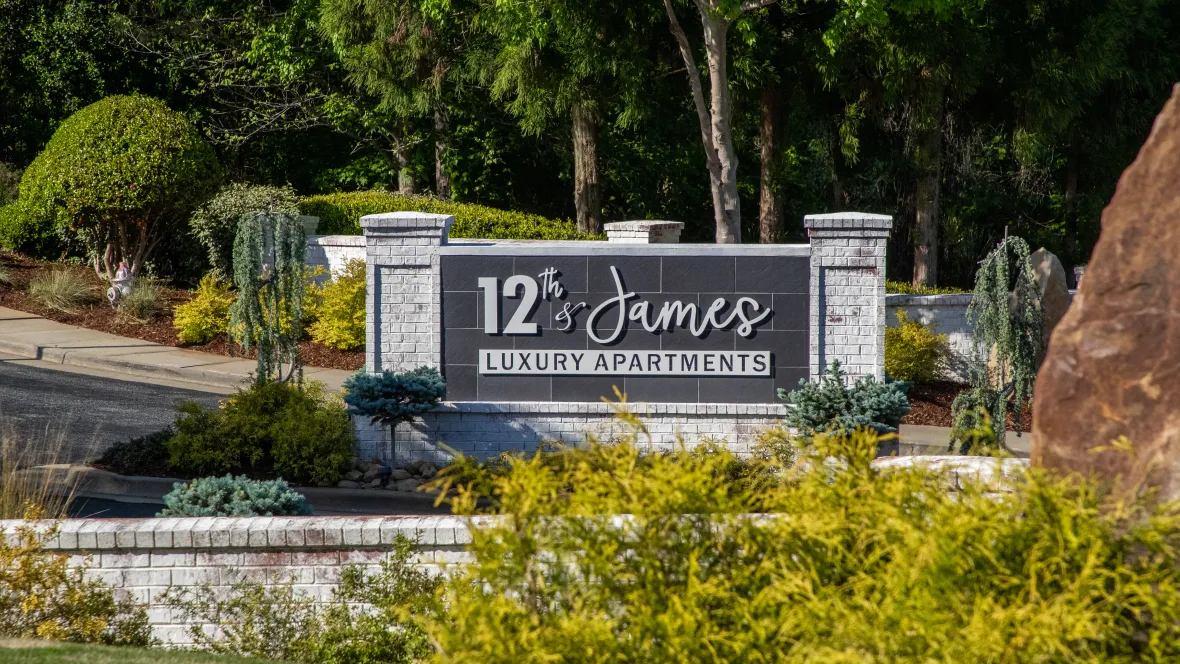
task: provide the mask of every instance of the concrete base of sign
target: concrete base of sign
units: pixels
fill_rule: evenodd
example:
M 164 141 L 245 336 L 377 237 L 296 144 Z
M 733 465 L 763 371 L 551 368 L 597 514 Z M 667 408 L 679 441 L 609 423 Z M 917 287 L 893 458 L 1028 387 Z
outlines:
M 569 444 L 583 443 L 590 434 L 604 441 L 615 440 L 629 431 L 628 427 L 617 419 L 614 405 L 602 403 L 545 402 L 446 402 L 437 410 L 409 424 L 400 425 L 391 441 L 389 427 L 370 424 L 367 419 L 354 418 L 360 457 L 399 463 L 414 460 L 446 461 L 450 456 L 448 449 L 481 458 L 513 450 L 532 453 L 545 440 L 559 440 Z M 640 435 L 639 446 L 656 451 L 674 450 L 680 440 L 690 447 L 712 440 L 722 443 L 732 452 L 743 454 L 751 452 L 760 432 L 777 424 L 786 412 L 782 404 L 727 404 L 627 403 L 628 411 L 640 417 L 648 433 Z

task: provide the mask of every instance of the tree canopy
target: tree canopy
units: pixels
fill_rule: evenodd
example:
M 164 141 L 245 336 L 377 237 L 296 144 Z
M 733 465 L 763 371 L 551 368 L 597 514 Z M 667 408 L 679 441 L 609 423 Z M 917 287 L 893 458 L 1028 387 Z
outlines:
M 212 145 L 232 180 L 293 188 L 302 195 L 381 187 L 577 220 L 584 231 L 614 219 L 659 218 L 685 221 L 685 241 L 801 241 L 803 214 L 857 209 L 895 216 L 888 268 L 890 279 L 968 287 L 980 259 L 1009 231 L 1058 253 L 1067 264 L 1084 264 L 1098 232 L 1100 212 L 1180 74 L 1180 5 L 1153 0 L 837 0 L 810 3 L 764 0 L 525 0 L 44 0 L 0 0 L 0 162 L 26 169 L 69 114 L 108 95 L 149 94 L 185 116 Z

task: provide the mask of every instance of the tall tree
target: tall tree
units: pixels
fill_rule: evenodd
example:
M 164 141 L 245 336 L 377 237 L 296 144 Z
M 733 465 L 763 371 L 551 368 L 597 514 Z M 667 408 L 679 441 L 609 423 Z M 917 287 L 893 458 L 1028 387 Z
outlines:
M 321 5 L 322 31 L 329 38 L 349 73 L 349 80 L 359 89 L 375 97 L 379 101 L 377 110 L 401 119 L 400 140 L 394 152 L 399 168 L 399 190 L 406 194 L 415 193 L 416 187 L 410 165 L 411 139 L 408 128 L 415 118 L 426 118 L 434 139 L 435 193 L 441 199 L 451 198 L 450 178 L 445 165 L 450 125 L 448 103 L 463 53 L 472 34 L 470 8 L 458 3 L 449 3 L 445 11 L 434 11 L 428 2 L 417 0 L 323 0 Z
M 707 103 L 693 47 L 677 15 L 673 0 L 663 0 L 672 33 L 676 41 L 687 72 L 694 105 L 696 109 L 709 174 L 713 200 L 716 243 L 741 243 L 741 214 L 737 183 L 738 160 L 733 138 L 727 41 L 730 26 L 746 12 L 758 11 L 778 0 L 692 0 L 701 20 L 703 43 L 709 86 L 709 97 Z
M 919 286 L 937 284 L 939 247 L 940 207 L 948 107 L 967 98 L 976 88 L 994 56 L 987 47 L 992 28 L 983 19 L 983 0 L 920 0 L 910 3 L 844 1 L 824 37 L 833 59 L 824 65 L 830 78 L 842 87 L 850 102 L 849 109 L 862 114 L 866 105 L 872 107 L 879 119 L 900 136 L 911 162 L 914 204 L 913 218 L 905 220 L 912 231 L 914 256 L 913 283 Z
M 571 129 L 574 171 L 574 197 L 577 225 L 585 233 L 602 232 L 602 188 L 599 170 L 599 144 L 604 122 L 612 117 L 623 125 L 634 122 L 641 114 L 639 99 L 645 82 L 650 80 L 653 64 L 648 55 L 648 42 L 656 17 L 644 3 L 588 2 L 577 0 L 526 0 L 513 3 L 492 1 L 482 2 L 476 21 L 495 37 L 495 49 L 482 66 L 482 79 L 520 121 L 522 129 L 528 134 L 540 134 L 553 118 L 568 114 Z

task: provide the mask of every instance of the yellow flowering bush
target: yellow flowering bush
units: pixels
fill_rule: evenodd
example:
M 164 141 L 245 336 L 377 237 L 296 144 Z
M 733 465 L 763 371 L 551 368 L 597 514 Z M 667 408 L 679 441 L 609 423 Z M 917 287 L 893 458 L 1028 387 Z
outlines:
M 930 328 L 920 322 L 909 318 L 904 310 L 898 310 L 896 314 L 899 325 L 895 327 L 887 327 L 885 331 L 885 368 L 887 375 L 895 380 L 925 382 L 937 379 L 942 369 L 946 367 L 950 354 L 948 335 L 934 333 Z
M 176 306 L 174 310 L 174 326 L 181 341 L 187 343 L 206 343 L 218 335 L 227 333 L 229 321 L 229 308 L 235 299 L 228 283 L 221 281 L 213 273 L 204 275 L 199 283 L 195 296 L 189 302 Z
M 366 317 L 365 297 L 366 291 L 366 266 L 364 260 L 353 260 L 316 293 L 315 320 L 308 328 L 312 340 L 330 347 L 345 350 L 357 349 L 364 346 Z

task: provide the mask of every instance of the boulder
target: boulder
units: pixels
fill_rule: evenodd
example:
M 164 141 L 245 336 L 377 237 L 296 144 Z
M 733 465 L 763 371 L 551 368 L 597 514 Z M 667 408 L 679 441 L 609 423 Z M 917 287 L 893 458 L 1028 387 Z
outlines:
M 404 479 L 396 482 L 396 487 L 398 491 L 414 491 L 423 483 L 419 480 L 415 479 Z
M 1030 259 L 1039 288 L 1044 314 L 1044 333 L 1043 342 L 1046 348 L 1053 329 L 1059 324 L 1069 307 L 1071 300 L 1065 270 L 1059 259 L 1046 249 L 1041 248 L 1031 254 Z
M 392 470 L 391 476 L 391 480 L 396 481 L 411 479 L 414 476 L 406 470 L 401 468 L 397 468 Z
M 1134 162 L 1122 173 L 1115 194 L 1102 214 L 1102 231 L 1087 268 L 1088 275 L 1054 332 L 1035 389 L 1031 456 L 1034 462 L 1059 471 L 1092 474 L 1111 483 L 1121 496 L 1145 487 L 1157 487 L 1163 499 L 1180 497 L 1180 300 L 1180 182 L 1180 89 L 1177 85 Z M 1134 453 L 1112 449 L 1110 442 L 1124 436 L 1133 445 Z
M 345 474 L 345 479 L 351 481 L 360 481 L 363 477 L 363 472 L 356 470 L 352 470 Z

